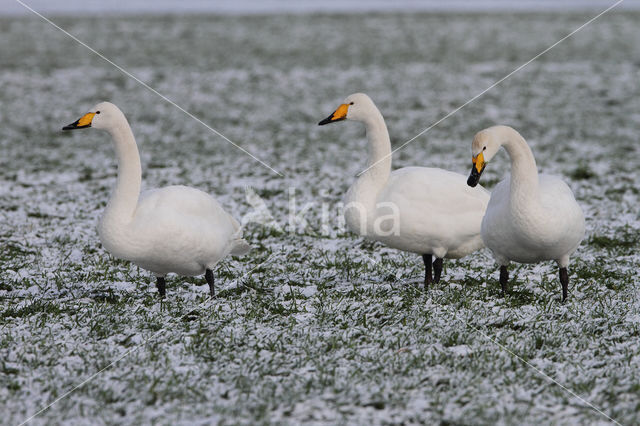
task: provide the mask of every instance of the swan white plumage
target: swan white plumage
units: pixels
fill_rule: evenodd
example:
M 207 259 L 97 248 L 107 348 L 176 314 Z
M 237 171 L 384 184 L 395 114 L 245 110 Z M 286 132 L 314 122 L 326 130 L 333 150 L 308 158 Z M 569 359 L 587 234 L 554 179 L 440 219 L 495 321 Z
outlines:
M 184 186 L 170 186 L 141 193 L 141 165 L 137 145 L 128 121 L 119 108 L 108 102 L 101 102 L 77 121 L 62 129 L 69 130 L 91 127 L 106 130 L 112 137 L 118 161 L 118 172 L 117 183 L 99 224 L 99 236 L 106 250 L 118 258 L 130 261 L 154 274 L 157 279 L 157 286 L 161 296 L 165 295 L 165 274 L 172 273 L 189 276 L 199 275 L 204 273 L 212 296 L 214 295 L 213 266 L 229 254 L 238 255 L 246 253 L 250 247 L 242 237 L 242 230 L 238 222 L 224 210 L 218 202 L 208 194 L 197 189 Z
M 368 166 L 348 191 L 345 198 L 345 221 L 350 230 L 368 239 L 380 241 L 390 247 L 422 255 L 425 266 L 425 286 L 432 281 L 438 282 L 441 274 L 443 258 L 460 258 L 484 247 L 480 234 L 480 226 L 489 198 L 489 193 L 482 187 L 472 189 L 467 186 L 465 176 L 438 168 L 408 167 L 391 172 L 391 144 L 384 118 L 371 99 L 365 94 L 357 93 L 349 96 L 337 110 L 318 124 L 322 125 L 347 119 L 364 123 L 369 144 Z M 432 256 L 437 257 L 433 264 L 435 277 L 432 276 Z
M 468 181 L 470 186 L 476 185 L 486 165 L 503 145 L 511 160 L 511 176 L 504 179 L 493 190 L 486 213 L 482 222 L 482 237 L 485 244 L 492 252 L 500 268 L 500 283 L 504 293 L 508 279 L 507 266 L 511 260 L 520 263 L 535 263 L 545 260 L 555 260 L 559 267 L 559 272 L 562 289 L 562 301 L 566 300 L 568 289 L 568 277 L 567 268 L 570 256 L 574 253 L 584 236 L 585 226 L 583 211 L 576 201 L 570 188 L 558 177 L 538 173 L 533 153 L 523 137 L 513 128 L 506 126 L 494 126 L 478 132 L 472 141 L 472 171 Z

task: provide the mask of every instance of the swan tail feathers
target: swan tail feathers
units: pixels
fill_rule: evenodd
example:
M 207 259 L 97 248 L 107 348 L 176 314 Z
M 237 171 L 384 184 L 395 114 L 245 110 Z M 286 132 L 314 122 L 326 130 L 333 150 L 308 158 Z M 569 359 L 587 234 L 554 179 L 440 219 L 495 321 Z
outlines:
M 247 241 L 243 237 L 243 230 L 239 225 L 235 232 L 232 236 L 230 242 L 230 250 L 229 252 L 231 255 L 238 256 L 248 253 L 251 247 Z
M 249 252 L 251 248 L 251 247 L 247 241 L 241 238 L 232 241 L 232 247 L 230 253 L 231 255 L 238 256 L 243 255 Z

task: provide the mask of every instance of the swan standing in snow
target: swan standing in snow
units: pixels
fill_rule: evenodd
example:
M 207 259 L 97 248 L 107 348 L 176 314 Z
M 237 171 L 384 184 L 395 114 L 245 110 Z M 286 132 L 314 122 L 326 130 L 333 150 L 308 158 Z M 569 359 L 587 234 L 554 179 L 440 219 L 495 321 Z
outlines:
M 157 286 L 160 296 L 165 296 L 165 275 L 170 272 L 188 276 L 204 274 L 210 289 L 210 294 L 214 297 L 214 280 L 212 270 L 215 264 L 229 254 L 238 255 L 246 253 L 250 247 L 242 237 L 242 231 L 238 222 L 226 212 L 214 198 L 202 191 L 184 186 L 171 186 L 140 193 L 141 183 L 141 163 L 135 139 L 129 124 L 123 113 L 113 104 L 103 101 L 77 121 L 62 129 L 69 130 L 91 127 L 106 130 L 112 137 L 118 161 L 118 175 L 116 185 L 98 228 L 102 245 L 115 257 L 130 261 L 154 274 L 157 279 Z
M 480 234 L 480 226 L 489 198 L 489 193 L 481 187 L 473 189 L 466 186 L 466 176 L 436 168 L 408 167 L 391 172 L 391 147 L 389 135 L 382 115 L 368 95 L 359 93 L 350 95 L 338 109 L 318 125 L 323 125 L 347 119 L 364 123 L 369 144 L 367 168 L 350 188 L 345 197 L 345 221 L 350 230 L 371 240 L 376 240 L 394 248 L 422 255 L 425 266 L 425 287 L 433 281 L 439 282 L 444 258 L 460 258 L 484 247 Z M 383 221 L 394 222 L 383 230 Z M 434 277 L 432 277 L 432 255 L 436 258 L 433 264 Z
M 511 159 L 511 177 L 503 180 L 493 190 L 486 213 L 482 222 L 482 237 L 485 244 L 492 252 L 500 268 L 500 283 L 504 294 L 508 278 L 507 266 L 511 260 L 520 263 L 534 263 L 545 260 L 555 260 L 559 267 L 559 274 L 562 287 L 562 300 L 566 301 L 568 289 L 568 276 L 567 269 L 570 255 L 576 250 L 584 235 L 585 229 L 584 215 L 571 190 L 560 178 L 547 175 L 538 175 L 535 159 L 531 150 L 522 136 L 512 128 L 507 126 L 495 126 L 481 131 L 475 135 L 472 145 L 472 170 L 467 183 L 473 187 L 477 184 L 486 165 L 503 145 Z

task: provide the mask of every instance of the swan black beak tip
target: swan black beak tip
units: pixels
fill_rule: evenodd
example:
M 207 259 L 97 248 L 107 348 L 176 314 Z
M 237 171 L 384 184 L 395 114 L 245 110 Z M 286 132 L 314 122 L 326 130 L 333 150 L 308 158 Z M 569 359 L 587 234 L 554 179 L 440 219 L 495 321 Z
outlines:
M 345 120 L 347 118 L 345 117 L 336 117 L 334 112 L 333 114 L 323 120 L 318 123 L 320 126 Z
M 467 184 L 471 187 L 476 187 L 478 183 L 481 176 L 481 172 L 478 172 L 474 166 L 471 171 L 471 173 L 467 181 Z
M 83 125 L 79 125 L 80 119 L 72 123 L 63 127 L 62 130 L 70 130 L 81 129 L 91 127 L 91 123 L 90 123 Z
M 76 120 L 76 121 L 63 127 L 62 130 L 64 131 L 68 130 L 72 130 L 78 128 L 78 126 L 79 120 Z

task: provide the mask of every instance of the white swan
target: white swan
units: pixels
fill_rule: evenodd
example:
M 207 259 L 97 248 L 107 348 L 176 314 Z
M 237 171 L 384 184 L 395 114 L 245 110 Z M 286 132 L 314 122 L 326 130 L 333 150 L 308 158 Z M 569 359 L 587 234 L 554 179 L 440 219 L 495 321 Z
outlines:
M 171 272 L 183 275 L 192 276 L 204 273 L 212 296 L 214 295 L 214 283 L 212 269 L 215 264 L 229 254 L 238 255 L 246 253 L 250 247 L 242 237 L 242 231 L 238 222 L 224 210 L 218 202 L 205 192 L 184 186 L 171 186 L 140 193 L 141 183 L 141 165 L 137 145 L 129 124 L 123 113 L 113 104 L 102 101 L 81 118 L 62 129 L 67 130 L 91 127 L 106 130 L 112 137 L 118 161 L 118 175 L 116 185 L 99 225 L 100 240 L 106 249 L 116 257 L 130 261 L 155 274 L 160 297 L 165 295 L 165 275 Z
M 493 190 L 486 213 L 482 222 L 482 237 L 485 244 L 492 252 L 500 268 L 500 283 L 504 294 L 508 278 L 507 264 L 511 261 L 522 263 L 534 263 L 545 260 L 554 260 L 558 263 L 560 279 L 562 287 L 562 301 L 566 300 L 568 289 L 568 277 L 567 268 L 570 256 L 578 247 L 584 235 L 585 229 L 584 215 L 571 190 L 560 178 L 547 175 L 538 175 L 535 159 L 532 152 L 523 137 L 510 126 L 495 126 L 483 130 L 475 135 L 472 145 L 473 167 L 467 183 L 472 187 L 476 185 L 485 166 L 503 145 L 511 160 L 511 176 L 504 179 Z
M 363 93 L 351 94 L 338 109 L 318 125 L 322 125 L 346 119 L 364 122 L 369 144 L 368 164 L 365 170 L 347 192 L 345 200 L 345 222 L 352 231 L 372 240 L 380 241 L 391 247 L 422 255 L 425 266 L 425 285 L 439 281 L 442 269 L 443 258 L 461 258 L 483 247 L 480 231 L 481 222 L 489 199 L 489 193 L 481 187 L 473 189 L 466 186 L 466 176 L 436 168 L 408 167 L 391 172 L 391 146 L 388 132 L 383 117 L 371 99 Z M 437 258 L 433 263 L 435 277 L 432 277 L 432 255 Z

